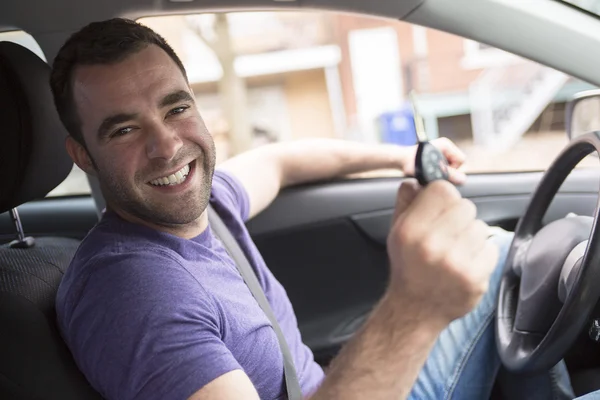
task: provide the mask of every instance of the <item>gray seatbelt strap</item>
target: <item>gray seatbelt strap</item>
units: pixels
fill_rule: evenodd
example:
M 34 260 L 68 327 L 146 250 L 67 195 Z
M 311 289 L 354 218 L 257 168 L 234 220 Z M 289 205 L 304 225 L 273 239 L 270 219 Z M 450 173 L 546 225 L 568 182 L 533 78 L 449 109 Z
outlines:
M 214 209 L 209 204 L 208 209 L 208 216 L 209 222 L 214 233 L 222 242 L 225 248 L 233 260 L 240 274 L 259 305 L 269 320 L 276 334 L 283 357 L 284 365 L 284 370 L 288 400 L 302 400 L 302 394 L 291 354 L 287 343 L 275 316 L 255 273 L 242 249 L 225 224 Z
M 101 220 L 103 211 L 106 207 L 106 203 L 102 193 L 98 179 L 92 175 L 86 174 L 87 179 L 89 183 L 92 196 L 96 207 L 98 219 Z

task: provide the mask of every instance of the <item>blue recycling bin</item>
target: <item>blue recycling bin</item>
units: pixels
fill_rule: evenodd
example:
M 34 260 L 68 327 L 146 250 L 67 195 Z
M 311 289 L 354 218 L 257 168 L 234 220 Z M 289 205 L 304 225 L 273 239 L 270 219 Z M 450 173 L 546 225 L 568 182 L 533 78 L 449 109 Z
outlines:
M 413 112 L 409 104 L 407 104 L 398 110 L 381 114 L 379 118 L 379 126 L 381 141 L 384 143 L 391 143 L 406 146 L 417 144 L 417 138 Z

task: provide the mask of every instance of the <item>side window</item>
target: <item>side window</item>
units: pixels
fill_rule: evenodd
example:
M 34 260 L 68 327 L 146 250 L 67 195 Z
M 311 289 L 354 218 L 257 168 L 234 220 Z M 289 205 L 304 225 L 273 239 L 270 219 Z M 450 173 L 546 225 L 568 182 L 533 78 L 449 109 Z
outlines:
M 545 170 L 567 143 L 564 115 L 565 104 L 575 93 L 595 87 L 557 71 L 483 44 L 442 32 L 398 21 L 338 13 L 281 11 L 151 17 L 139 20 L 163 35 L 179 54 L 185 66 L 202 114 L 216 141 L 219 161 L 265 143 L 308 137 L 331 137 L 364 142 L 385 142 L 412 146 L 416 141 L 411 109 L 407 103 L 408 93 L 415 89 L 429 138 L 444 136 L 456 142 L 468 155 L 467 171 L 472 173 Z
M 89 194 L 90 192 L 90 188 L 84 172 L 80 170 L 77 166 L 74 166 L 68 177 L 57 187 L 46 196 L 48 197 L 74 195 Z M 16 43 L 27 48 L 34 53 L 39 56 L 42 60 L 47 61 L 43 51 L 33 37 L 24 31 L 20 30 L 14 30 L 16 31 L 0 32 L 0 41 L 7 41 Z

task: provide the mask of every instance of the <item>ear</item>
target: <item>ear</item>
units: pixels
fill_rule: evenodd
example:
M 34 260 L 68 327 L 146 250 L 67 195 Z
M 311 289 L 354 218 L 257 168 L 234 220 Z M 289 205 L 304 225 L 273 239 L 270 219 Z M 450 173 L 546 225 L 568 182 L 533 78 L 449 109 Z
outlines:
M 65 145 L 68 153 L 76 165 L 85 172 L 91 175 L 96 176 L 96 171 L 94 165 L 90 156 L 87 149 L 77 141 L 73 137 L 69 135 L 66 139 Z

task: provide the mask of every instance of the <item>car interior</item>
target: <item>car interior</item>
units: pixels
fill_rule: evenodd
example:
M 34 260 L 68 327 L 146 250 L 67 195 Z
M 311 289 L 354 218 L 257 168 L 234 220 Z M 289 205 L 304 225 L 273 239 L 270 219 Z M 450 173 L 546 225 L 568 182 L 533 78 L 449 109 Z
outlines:
M 87 0 L 6 0 L 0 3 L 0 32 L 21 29 L 31 34 L 43 50 L 46 61 L 19 45 L 0 41 L 0 100 L 3 118 L 0 152 L 0 378 L 0 399 L 101 399 L 76 366 L 54 323 L 54 299 L 60 280 L 81 240 L 97 221 L 104 204 L 96 182 L 90 177 L 93 194 L 50 198 L 44 197 L 67 177 L 73 165 L 64 148 L 65 131 L 55 111 L 48 83 L 51 60 L 71 33 L 90 22 L 120 16 L 135 19 L 148 16 L 223 11 L 256 10 L 328 10 L 385 17 L 440 30 L 485 43 L 538 62 L 594 84 L 600 84 L 600 52 L 589 50 L 600 48 L 600 19 L 557 0 L 514 1 L 506 0 L 406 0 L 374 2 L 341 0 L 151 0 L 106 0 L 98 3 Z M 269 208 L 248 222 L 247 227 L 270 269 L 284 286 L 292 302 L 305 343 L 314 351 L 316 361 L 325 367 L 366 318 L 385 289 L 388 275 L 386 240 L 400 177 L 341 180 L 292 187 L 283 191 Z M 478 217 L 490 225 L 514 232 L 545 172 L 514 173 L 472 174 L 459 191 L 477 205 Z M 544 226 L 571 213 L 592 218 L 597 214 L 600 169 L 574 169 L 560 186 L 541 222 Z M 600 316 L 596 304 L 589 304 L 590 314 L 582 317 L 587 323 L 564 355 L 577 395 L 600 389 L 600 345 L 588 337 L 589 322 Z M 503 398 L 496 390 L 493 396 Z

